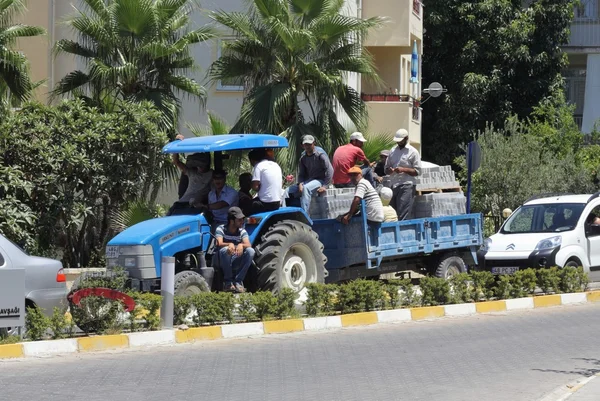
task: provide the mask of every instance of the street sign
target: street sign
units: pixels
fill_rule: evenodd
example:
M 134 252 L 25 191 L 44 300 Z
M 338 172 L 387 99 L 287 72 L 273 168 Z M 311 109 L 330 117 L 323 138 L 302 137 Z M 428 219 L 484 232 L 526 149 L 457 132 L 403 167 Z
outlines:
M 11 327 L 21 327 L 25 325 L 25 269 L 20 269 L 0 268 L 0 328 Z

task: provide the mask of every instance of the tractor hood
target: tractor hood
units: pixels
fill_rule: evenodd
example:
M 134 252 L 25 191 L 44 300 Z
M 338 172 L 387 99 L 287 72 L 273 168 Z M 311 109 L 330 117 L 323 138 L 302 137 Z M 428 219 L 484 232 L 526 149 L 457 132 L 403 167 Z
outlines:
M 209 225 L 203 215 L 180 215 L 178 216 L 171 216 L 146 220 L 128 228 L 120 233 L 107 243 L 109 246 L 114 245 L 142 245 L 156 243 L 157 237 L 160 244 L 185 233 L 200 231 L 200 225 Z

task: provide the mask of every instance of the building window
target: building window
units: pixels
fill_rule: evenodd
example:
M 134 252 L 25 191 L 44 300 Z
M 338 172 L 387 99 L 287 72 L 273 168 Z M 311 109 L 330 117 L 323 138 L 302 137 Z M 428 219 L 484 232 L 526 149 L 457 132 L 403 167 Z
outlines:
M 578 4 L 575 5 L 574 15 L 576 20 L 583 20 L 598 19 L 598 0 L 579 0 Z
M 243 91 L 244 89 L 243 81 L 234 79 L 228 79 L 226 80 L 219 80 L 217 83 L 217 91 Z M 228 41 L 230 41 L 233 39 L 220 39 L 217 43 L 217 59 L 227 52 L 223 45 Z
M 563 72 L 565 83 L 565 91 L 566 101 L 570 104 L 575 104 L 575 115 L 582 115 L 584 106 L 585 94 L 586 69 L 573 69 L 568 69 Z

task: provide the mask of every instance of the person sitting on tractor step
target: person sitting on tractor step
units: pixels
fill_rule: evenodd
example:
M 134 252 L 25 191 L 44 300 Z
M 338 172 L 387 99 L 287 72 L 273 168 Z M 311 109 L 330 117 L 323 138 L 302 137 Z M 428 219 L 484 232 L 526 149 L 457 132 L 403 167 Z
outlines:
M 213 189 L 210 191 L 208 199 L 208 207 L 213 215 L 213 227 L 227 223 L 228 212 L 230 207 L 234 206 L 238 206 L 238 194 L 236 190 L 226 185 L 226 172 L 222 170 L 215 170 L 213 173 Z
M 288 194 L 300 196 L 300 206 L 308 213 L 312 197 L 316 193 L 326 192 L 326 188 L 331 182 L 333 174 L 333 168 L 326 153 L 318 150 L 315 145 L 315 138 L 310 135 L 306 135 L 302 142 L 304 150 L 299 162 L 298 179 L 298 184 L 292 186 L 288 188 Z
M 380 153 L 380 157 L 378 161 L 371 163 L 371 167 L 375 170 L 373 170 L 374 174 L 373 174 L 375 182 L 381 183 L 385 174 L 386 176 L 385 169 L 385 164 L 390 152 L 389 150 L 382 150 Z
M 172 158 L 175 165 L 188 177 L 189 183 L 185 192 L 179 200 L 175 202 L 169 211 L 167 215 L 188 214 L 198 214 L 204 211 L 208 202 L 208 195 L 211 189 L 212 173 L 214 172 L 210 169 L 211 157 L 210 153 L 195 153 L 187 157 L 185 165 L 179 158 L 179 154 L 173 154 Z
M 356 187 L 355 195 L 349 212 L 341 216 L 341 222 L 347 225 L 358 210 L 362 199 L 364 199 L 367 210 L 362 212 L 366 214 L 367 222 L 380 223 L 384 221 L 384 216 L 383 205 L 376 191 L 373 187 L 362 175 L 362 171 L 357 165 L 347 170 L 351 177 L 351 181 Z
M 398 174 L 399 180 L 393 185 L 393 197 L 390 204 L 395 208 L 399 222 L 411 218 L 414 200 L 416 193 L 416 181 L 415 177 L 420 174 L 421 166 L 421 159 L 417 150 L 408 143 L 408 132 L 404 129 L 399 129 L 394 136 L 394 141 L 398 144 L 391 152 L 387 159 L 385 167 L 388 174 Z
M 241 293 L 245 292 L 243 281 L 255 255 L 255 252 L 250 243 L 248 234 L 243 227 L 245 216 L 239 207 L 232 207 L 228 209 L 227 220 L 227 224 L 221 225 L 217 227 L 215 234 L 219 256 L 220 265 L 223 271 L 224 277 L 224 291 L 233 291 Z
M 384 222 L 394 222 L 398 221 L 396 212 L 394 208 L 389 205 L 391 200 L 393 196 L 393 192 L 390 188 L 382 187 L 379 194 L 383 205 L 384 218 Z
M 372 171 L 370 167 L 370 162 L 366 157 L 362 149 L 364 142 L 367 141 L 360 132 L 355 132 L 350 137 L 350 143 L 339 147 L 335 151 L 333 157 L 333 183 L 336 188 L 343 188 L 352 187 L 351 179 L 348 172 L 350 168 L 356 165 L 358 161 L 363 161 L 362 171 L 362 175 L 366 179 L 374 186 L 375 184 L 373 180 Z
M 238 205 L 242 211 L 246 215 L 250 215 L 251 213 L 253 198 L 250 192 L 252 187 L 252 173 L 243 173 L 239 175 L 239 185 L 240 189 L 238 192 Z
M 256 214 L 265 212 L 278 210 L 281 205 L 283 190 L 283 174 L 279 165 L 274 161 L 267 159 L 267 155 L 264 149 L 253 149 L 248 155 L 250 162 L 253 167 L 252 178 L 252 188 L 257 194 L 253 201 L 252 210 L 252 214 Z

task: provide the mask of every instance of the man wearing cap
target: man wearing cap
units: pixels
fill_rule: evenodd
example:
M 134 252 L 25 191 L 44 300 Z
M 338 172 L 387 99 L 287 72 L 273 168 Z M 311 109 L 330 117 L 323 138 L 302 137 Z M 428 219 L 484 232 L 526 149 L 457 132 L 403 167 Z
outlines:
M 208 198 L 208 207 L 213 215 L 213 228 L 219 225 L 226 224 L 229 209 L 233 206 L 238 206 L 238 192 L 234 189 L 226 185 L 226 172 L 222 170 L 215 170 L 213 173 L 213 188 L 210 192 Z
M 224 275 L 224 291 L 233 291 L 241 293 L 245 292 L 243 281 L 255 255 L 255 252 L 250 243 L 248 234 L 243 227 L 245 217 L 239 207 L 232 207 L 228 209 L 227 218 L 227 223 L 217 227 L 215 234 L 217 245 L 220 264 Z
M 172 155 L 173 162 L 188 178 L 189 182 L 185 191 L 178 201 L 175 202 L 169 211 L 168 215 L 201 213 L 208 201 L 208 195 L 211 189 L 212 173 L 214 172 L 210 169 L 211 159 L 210 153 L 195 153 L 187 157 L 185 164 L 180 161 L 178 153 Z
M 382 150 L 380 153 L 380 157 L 378 161 L 371 163 L 371 167 L 374 168 L 373 172 L 374 172 L 373 176 L 374 176 L 375 181 L 381 183 L 385 174 L 386 176 L 385 169 L 385 164 L 390 152 L 389 150 Z
M 394 136 L 394 141 L 398 144 L 392 150 L 386 162 L 385 167 L 386 173 L 391 174 L 396 174 L 396 178 L 393 190 L 393 197 L 390 203 L 396 211 L 399 221 L 412 218 L 412 211 L 414 200 L 416 193 L 416 181 L 415 177 L 420 174 L 421 166 L 421 160 L 418 151 L 408 143 L 408 132 L 404 129 L 399 129 Z
M 352 186 L 351 180 L 348 172 L 350 168 L 356 165 L 358 161 L 363 161 L 362 173 L 363 177 L 368 180 L 373 187 L 375 185 L 370 166 L 370 162 L 366 157 L 362 149 L 364 143 L 367 141 L 360 132 L 354 132 L 350 137 L 350 143 L 339 147 L 335 151 L 333 157 L 333 182 L 336 188 L 343 188 Z
M 304 150 L 303 154 L 300 159 L 298 174 L 298 184 L 291 186 L 288 190 L 288 194 L 292 195 L 296 194 L 300 196 L 301 207 L 308 212 L 313 194 L 325 191 L 326 186 L 330 184 L 333 176 L 333 168 L 330 162 L 327 154 L 315 146 L 315 138 L 310 135 L 305 135 L 302 142 Z
M 384 214 L 382 202 L 373 186 L 367 180 L 363 178 L 362 171 L 358 166 L 354 166 L 349 169 L 348 173 L 351 178 L 351 183 L 356 186 L 355 195 L 349 212 L 341 216 L 340 221 L 344 224 L 349 224 L 350 220 L 356 213 L 362 200 L 365 200 L 366 211 L 363 211 L 366 215 L 368 222 L 372 222 L 379 223 L 384 221 Z

